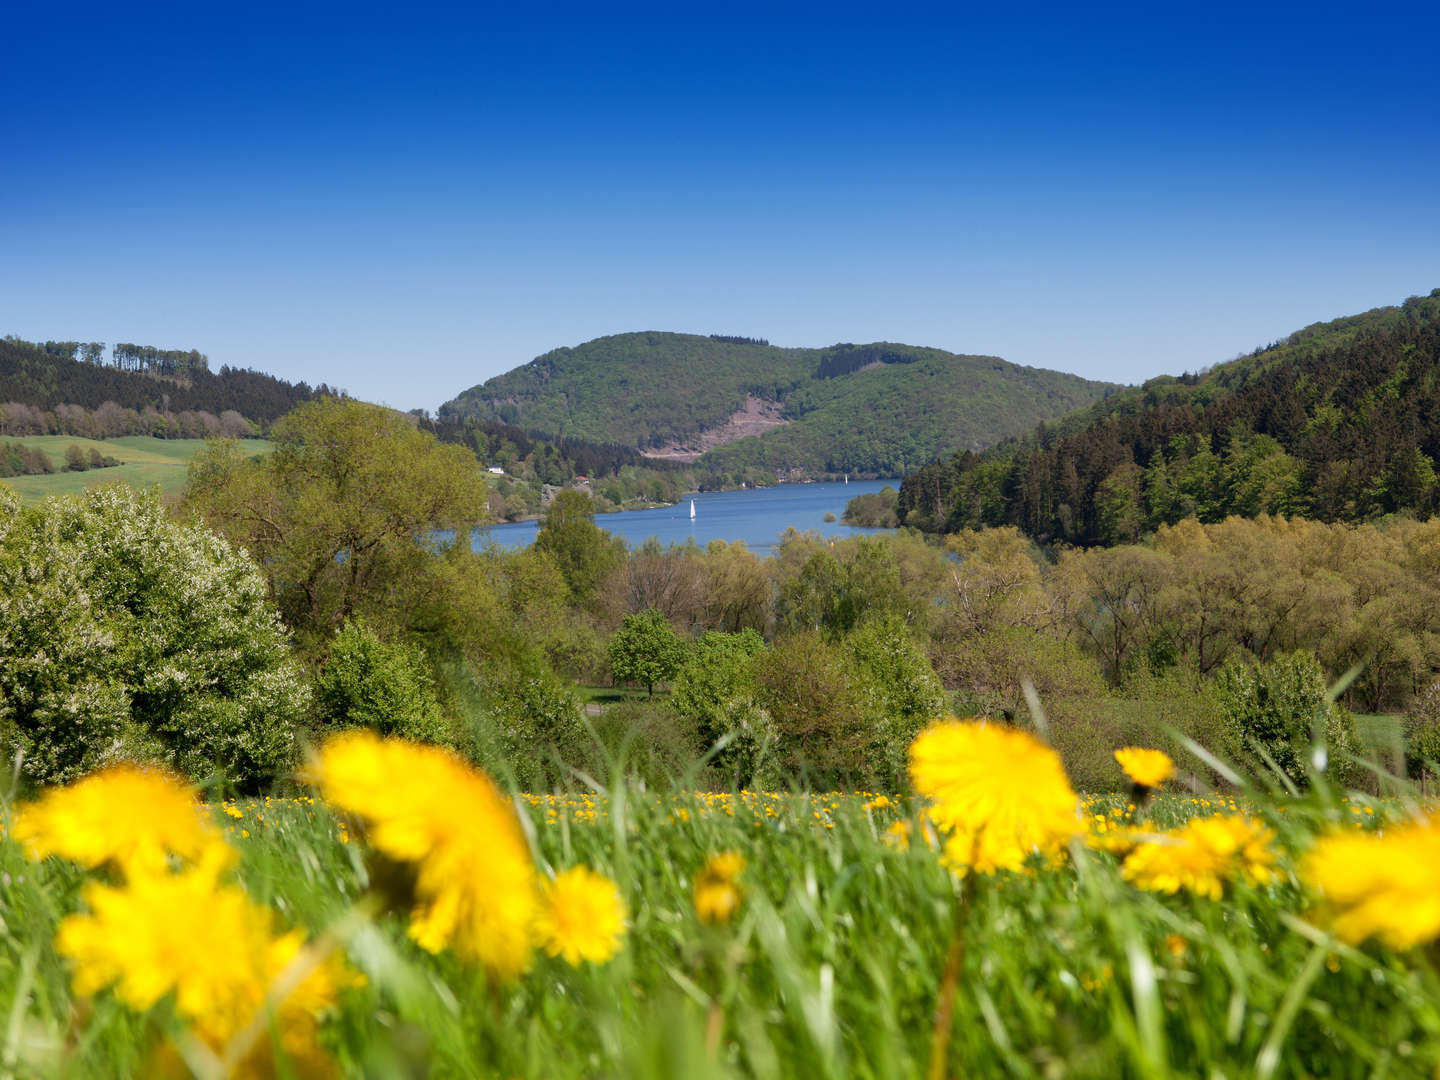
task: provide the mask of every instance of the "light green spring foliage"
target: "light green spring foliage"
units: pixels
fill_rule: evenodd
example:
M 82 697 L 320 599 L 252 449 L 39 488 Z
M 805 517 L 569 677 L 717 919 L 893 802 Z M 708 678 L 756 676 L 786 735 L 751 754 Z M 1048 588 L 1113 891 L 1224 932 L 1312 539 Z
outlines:
M 633 682 L 645 685 L 652 697 L 655 684 L 671 678 L 685 661 L 687 648 L 662 613 L 653 609 L 641 613 L 626 615 L 608 645 L 612 673 L 616 682 Z
M 448 743 L 452 737 L 437 698 L 431 670 L 423 650 L 404 642 L 386 642 L 359 620 L 346 622 L 331 640 L 328 655 L 317 675 L 315 689 L 315 721 L 329 731 L 366 726 L 385 736 L 395 736 L 423 743 Z
M 902 850 L 884 841 L 886 827 L 912 811 L 867 809 L 862 798 L 807 796 L 765 799 L 758 814 L 701 797 L 662 801 L 632 785 L 618 784 L 589 803 L 524 805 L 542 870 L 586 865 L 615 879 L 631 913 L 625 948 L 609 965 L 576 970 L 541 954 L 533 971 L 512 986 L 496 987 L 451 955 L 429 956 L 406 938 L 403 916 L 341 926 L 340 949 L 369 981 L 346 993 L 324 1036 L 346 1076 L 487 1076 L 560 1080 L 610 1076 L 632 1080 L 916 1077 L 925 1071 L 933 1012 L 953 922 L 954 884 L 924 844 Z M 1342 947 L 1308 925 L 1312 901 L 1288 873 L 1267 888 L 1234 887 L 1222 901 L 1139 892 L 1122 882 L 1113 858 L 1083 851 L 1067 866 L 982 879 L 975 894 L 948 1064 L 951 1077 L 1041 1077 L 1429 1077 L 1440 1062 L 1440 985 L 1424 955 Z M 6 1069 L 27 1076 L 149 1076 L 155 1041 L 176 1029 L 164 1005 L 138 1018 L 106 992 L 81 1009 L 52 943 L 57 922 L 80 905 L 80 874 L 59 860 L 28 864 L 16 844 L 0 838 L 0 1045 Z M 357 837 L 345 844 L 323 807 L 256 801 L 239 803 L 240 820 L 217 815 L 241 853 L 239 876 L 250 895 L 276 910 L 278 928 L 329 929 L 371 882 Z M 743 905 L 728 927 L 703 928 L 692 911 L 691 878 L 708 856 L 729 849 L 745 856 Z M 1326 821 L 1364 816 L 1313 798 L 1257 808 L 1287 850 L 1302 851 Z M 1176 796 L 1161 798 L 1152 813 L 1161 827 L 1212 809 Z M 707 1055 L 705 1032 L 719 1024 L 715 1052 Z M 1124 802 L 1092 804 L 1091 812 L 1120 811 Z
M 775 747 L 776 731 L 772 717 L 760 703 L 756 677 L 757 659 L 765 647 L 763 639 L 753 628 L 734 633 L 707 631 L 696 641 L 685 664 L 677 672 L 667 704 L 683 724 L 693 729 L 706 747 L 718 747 L 712 759 L 717 774 L 737 787 L 773 787 L 780 779 Z
M 203 527 L 177 524 L 166 517 L 156 493 L 143 494 L 117 485 L 19 510 L 12 496 L 0 495 L 0 704 L 0 727 L 9 753 L 23 752 L 25 776 L 42 783 L 68 781 L 112 760 L 135 757 L 159 760 L 196 780 L 218 773 L 244 789 L 255 790 L 287 772 L 296 757 L 296 725 L 309 698 L 260 574 L 249 559 Z
M 944 691 L 929 660 L 897 615 L 865 621 L 846 640 L 854 673 L 860 688 L 861 705 L 872 735 L 873 749 L 868 756 L 874 784 L 889 790 L 898 790 L 904 786 L 907 766 L 906 751 L 915 738 L 932 720 L 949 712 Z
M 1216 687 L 1225 718 L 1234 733 L 1235 743 L 1253 758 L 1256 773 L 1263 773 L 1272 762 L 1297 788 L 1307 786 L 1313 765 L 1308 758 L 1318 725 L 1334 762 L 1329 768 L 1333 778 L 1343 783 L 1347 779 L 1351 756 L 1358 748 L 1353 721 L 1345 710 L 1327 698 L 1326 676 L 1312 653 L 1294 651 L 1265 664 L 1254 665 L 1232 660 L 1217 676 Z
M 534 542 L 536 548 L 554 558 L 569 588 L 572 602 L 583 607 L 594 603 L 598 591 L 605 578 L 625 562 L 625 543 L 594 523 L 595 506 L 590 497 L 582 492 L 566 490 L 558 493 L 547 508 L 545 519 Z
M 407 625 L 419 591 L 447 568 L 435 565 L 433 535 L 451 529 L 463 543 L 472 527 L 486 522 L 486 484 L 473 454 L 463 446 L 441 444 L 393 410 L 346 399 L 323 397 L 294 410 L 273 427 L 274 454 L 254 461 L 237 442 L 216 442 L 191 463 L 185 506 L 235 543 L 248 549 L 265 568 L 280 612 L 308 652 L 317 653 L 345 618 L 360 614 L 386 624 Z

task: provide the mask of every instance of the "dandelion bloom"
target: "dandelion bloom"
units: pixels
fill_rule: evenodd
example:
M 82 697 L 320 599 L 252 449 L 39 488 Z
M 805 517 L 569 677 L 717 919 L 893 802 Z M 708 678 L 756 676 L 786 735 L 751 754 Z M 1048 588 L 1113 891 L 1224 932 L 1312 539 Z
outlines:
M 1114 752 L 1114 757 L 1132 783 L 1144 788 L 1156 788 L 1175 774 L 1174 764 L 1170 757 L 1162 751 L 1135 747 L 1125 747 Z
M 1121 870 L 1125 879 L 1143 890 L 1173 893 L 1184 890 L 1219 900 L 1228 881 L 1242 879 L 1254 884 L 1265 884 L 1276 878 L 1272 831 L 1239 814 L 1196 817 L 1177 829 L 1145 836 L 1126 857 Z
M 893 822 L 886 828 L 881 836 L 883 842 L 900 850 L 907 850 L 910 845 L 910 836 L 912 828 L 911 822 L 901 819 Z
M 694 879 L 693 900 L 698 917 L 707 924 L 717 925 L 729 922 L 738 909 L 742 898 L 741 887 L 737 881 L 745 866 L 744 858 L 736 852 L 726 852 L 711 857 Z
M 1077 801 L 1057 754 L 1025 731 L 974 721 L 963 722 L 951 719 L 935 724 L 915 739 L 910 748 L 910 774 L 917 791 L 931 799 L 930 818 L 947 834 L 946 862 L 961 873 L 972 867 L 981 872 L 1021 869 L 1030 855 L 1058 856 L 1070 839 L 1084 831 L 1077 813 Z
M 170 854 L 193 861 L 227 850 L 191 787 L 162 770 L 121 764 L 96 772 L 70 785 L 49 790 L 42 798 L 17 810 L 13 833 L 35 860 L 56 854 L 91 869 L 113 862 L 126 872 L 164 869 Z
M 533 945 L 533 927 L 540 908 L 538 881 L 530 852 L 514 809 L 488 777 L 437 747 L 385 739 L 363 730 L 329 738 L 308 770 L 329 802 L 364 821 L 369 844 L 388 858 L 413 866 L 416 873 L 409 935 L 428 952 L 439 952 L 448 945 L 461 955 L 479 961 L 500 978 L 514 978 L 529 966 Z
M 562 957 L 572 966 L 578 967 L 583 961 L 599 964 L 608 961 L 619 949 L 624 935 L 626 916 L 625 905 L 613 881 L 582 866 L 566 871 L 544 886 L 544 902 L 537 921 L 537 933 L 541 944 L 550 955 Z
M 272 984 L 303 946 L 303 935 L 297 932 L 277 937 L 272 932 L 270 911 L 253 903 L 238 887 L 218 883 L 218 867 L 212 863 L 175 873 L 138 871 L 120 888 L 92 882 L 83 889 L 88 912 L 63 919 L 56 934 L 56 950 L 71 961 L 76 994 L 89 997 L 112 985 L 119 1000 L 139 1011 L 146 1011 L 167 995 L 174 994 L 175 1011 L 210 1048 L 219 1055 L 234 1036 L 248 1026 L 265 1003 Z M 333 1071 L 315 1038 L 320 1018 L 333 1008 L 339 988 L 355 981 L 337 961 L 318 965 L 279 1003 L 271 1020 L 290 1065 L 306 1075 Z M 242 1072 L 264 1074 L 271 1041 L 267 1033 L 257 1041 L 257 1055 Z
M 1406 949 L 1440 937 L 1440 822 L 1433 818 L 1392 827 L 1380 834 L 1355 830 L 1334 832 L 1321 838 L 1302 864 L 1302 877 L 1324 897 L 1335 935 L 1354 945 L 1374 936 L 1393 949 Z

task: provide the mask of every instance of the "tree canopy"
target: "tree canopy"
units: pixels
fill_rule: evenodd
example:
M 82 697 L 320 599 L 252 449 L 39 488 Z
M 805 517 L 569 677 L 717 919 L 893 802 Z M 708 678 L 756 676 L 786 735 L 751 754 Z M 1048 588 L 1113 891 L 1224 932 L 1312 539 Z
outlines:
M 120 484 L 24 509 L 0 486 L 0 739 L 23 754 L 24 774 L 39 782 L 65 782 L 117 759 L 159 760 L 197 780 L 219 772 L 243 789 L 256 790 L 283 773 L 295 761 L 297 725 L 308 697 L 261 576 L 251 561 L 220 537 L 201 527 L 176 524 L 166 516 L 156 493 L 140 494 Z
M 398 412 L 348 399 L 324 398 L 303 405 L 274 426 L 275 453 L 254 461 L 234 442 L 215 443 L 192 462 L 185 502 L 220 532 L 253 552 L 264 567 L 284 619 L 312 643 L 329 635 L 348 617 L 397 603 L 409 576 L 434 574 L 431 556 L 448 530 L 452 542 L 468 545 L 470 529 L 486 521 L 486 486 L 473 454 L 459 446 L 442 444 Z

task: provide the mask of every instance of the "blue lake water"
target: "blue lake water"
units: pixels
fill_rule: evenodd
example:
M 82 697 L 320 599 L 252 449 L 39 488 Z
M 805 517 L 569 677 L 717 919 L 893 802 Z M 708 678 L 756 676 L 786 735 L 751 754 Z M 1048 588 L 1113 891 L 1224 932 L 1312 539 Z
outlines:
M 743 541 L 755 554 L 771 554 L 781 534 L 789 527 L 835 537 L 891 531 L 847 526 L 823 521 L 827 511 L 840 519 L 849 500 L 859 494 L 879 492 L 887 483 L 898 488 L 899 480 L 840 483 L 782 484 L 774 487 L 696 494 L 673 506 L 596 515 L 596 523 L 636 547 L 652 536 L 663 545 L 695 543 L 703 547 L 712 540 Z M 524 547 L 533 541 L 540 525 L 535 521 L 494 526 L 476 531 L 474 542 L 478 550 L 491 541 L 505 548 Z M 694 498 L 696 517 L 690 520 L 690 498 Z

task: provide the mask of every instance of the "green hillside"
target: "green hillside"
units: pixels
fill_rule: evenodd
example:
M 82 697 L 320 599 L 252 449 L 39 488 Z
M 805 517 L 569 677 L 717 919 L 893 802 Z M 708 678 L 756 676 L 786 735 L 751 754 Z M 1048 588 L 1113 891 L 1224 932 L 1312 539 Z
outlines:
M 27 502 L 38 501 L 50 495 L 75 494 L 97 485 L 121 480 L 138 487 L 158 485 L 165 494 L 178 494 L 184 487 L 188 462 L 207 442 L 200 439 L 160 439 L 141 435 L 103 440 L 60 435 L 18 437 L 0 436 L 0 450 L 13 443 L 44 451 L 56 468 L 55 473 L 9 477 L 0 481 L 12 487 Z M 103 456 L 121 460 L 121 465 L 75 472 L 65 470 L 65 453 L 70 445 L 77 445 L 86 454 L 93 449 Z M 268 440 L 244 440 L 243 447 L 252 454 L 268 453 L 274 447 Z
M 1094 401 L 1116 388 L 1065 374 L 1017 366 L 993 357 L 967 356 L 901 344 L 839 345 L 821 349 L 779 348 L 761 342 L 644 331 L 601 338 L 573 348 L 562 348 L 466 391 L 440 409 L 441 418 L 499 420 L 528 430 L 637 447 L 647 452 L 692 461 L 711 471 L 761 468 L 773 472 L 895 474 L 958 448 L 980 449 Z
M 1128 542 L 1161 525 L 1193 516 L 1205 522 L 1267 513 L 1352 521 L 1399 513 L 1427 516 L 1440 509 L 1435 462 L 1440 459 L 1440 294 L 1439 288 L 1429 296 L 1304 328 L 1267 348 L 1196 375 L 1156 378 L 985 454 L 961 453 L 906 476 L 897 505 L 905 523 L 942 532 L 985 525 L 1016 525 L 1037 539 L 1087 545 Z

